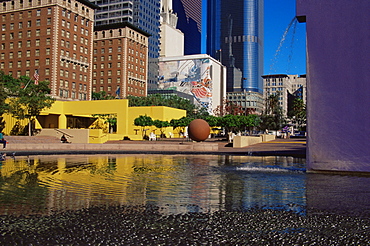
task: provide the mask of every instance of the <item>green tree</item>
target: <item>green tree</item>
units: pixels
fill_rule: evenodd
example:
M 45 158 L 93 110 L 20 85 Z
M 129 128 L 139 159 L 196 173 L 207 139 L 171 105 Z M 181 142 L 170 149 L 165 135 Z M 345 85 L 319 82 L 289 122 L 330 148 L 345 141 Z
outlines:
M 134 119 L 134 125 L 136 126 L 140 126 L 142 130 L 142 135 L 143 139 L 147 139 L 149 137 L 146 134 L 146 127 L 151 126 L 153 125 L 153 121 L 152 118 L 146 115 L 140 115 L 139 117 Z
M 188 126 L 193 119 L 194 118 L 185 117 L 183 117 L 179 119 L 172 119 L 170 122 L 171 127 L 172 125 L 174 132 L 177 128 L 178 129 L 178 133 L 183 132 L 184 132 L 184 128 Z
M 115 97 L 110 95 L 106 92 L 105 91 L 102 91 L 98 92 L 93 92 L 92 95 L 92 100 L 110 100 L 115 99 Z
M 306 105 L 305 105 L 303 100 L 299 98 L 295 98 L 293 104 L 293 108 L 288 114 L 288 115 L 292 120 L 292 122 L 297 124 L 298 129 L 302 131 L 303 129 L 303 127 L 306 123 Z
M 224 116 L 231 114 L 232 115 L 242 115 L 246 113 L 243 111 L 241 106 L 236 104 L 233 102 L 226 99 L 224 99 L 221 105 L 217 106 L 218 107 L 214 110 L 214 114 L 221 117 Z
M 8 92 L 11 96 L 9 99 L 8 112 L 14 117 L 20 120 L 24 119 L 28 119 L 29 123 L 28 132 L 31 136 L 33 131 L 34 126 L 32 125 L 33 119 L 35 119 L 40 113 L 43 110 L 51 107 L 55 100 L 49 96 L 50 90 L 49 86 L 49 82 L 45 81 L 40 81 L 37 85 L 33 83 L 30 83 L 30 78 L 23 76 L 19 79 L 13 80 L 11 86 L 10 84 L 8 88 Z
M 162 129 L 170 126 L 170 123 L 168 121 L 154 120 L 153 123 L 153 125 L 159 129 L 161 133 L 161 138 L 164 138 L 165 137 L 164 130 L 166 129 Z
M 117 121 L 117 115 L 115 114 L 95 114 L 91 116 L 93 116 L 104 121 L 104 123 L 109 125 L 109 133 L 112 133 L 116 131 Z
M 284 124 L 285 124 L 285 120 L 283 116 L 283 111 L 279 104 L 279 95 L 277 94 L 275 95 L 271 95 L 266 99 L 265 110 L 263 114 L 261 116 L 261 127 L 263 130 L 267 129 L 276 130 L 281 129 Z
M 198 118 L 205 117 L 208 113 L 204 107 L 198 107 L 191 103 L 188 99 L 182 98 L 176 95 L 165 96 L 160 94 L 151 94 L 146 97 L 128 96 L 127 99 L 129 99 L 129 107 L 142 106 L 164 106 L 176 108 L 185 110 L 188 117 L 194 118 Z

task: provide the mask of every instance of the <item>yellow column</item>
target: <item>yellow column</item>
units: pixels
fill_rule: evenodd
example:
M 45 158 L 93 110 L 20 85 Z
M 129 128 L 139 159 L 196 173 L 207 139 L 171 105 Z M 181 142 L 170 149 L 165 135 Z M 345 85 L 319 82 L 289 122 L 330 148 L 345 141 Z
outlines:
M 66 115 L 62 114 L 60 116 L 59 114 L 58 123 L 58 128 L 61 129 L 66 129 L 67 127 L 67 119 Z

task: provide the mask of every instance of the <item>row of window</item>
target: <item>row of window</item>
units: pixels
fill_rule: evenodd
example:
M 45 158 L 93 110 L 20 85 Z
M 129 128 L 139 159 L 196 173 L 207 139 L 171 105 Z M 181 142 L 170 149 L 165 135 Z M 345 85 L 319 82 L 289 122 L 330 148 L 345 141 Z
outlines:
M 225 37 L 225 43 L 232 42 L 230 43 L 243 42 L 253 42 L 257 43 L 258 42 L 258 38 L 257 36 L 247 35 L 243 35 L 241 36 Z
M 8 73 L 8 75 L 18 78 L 22 76 L 26 76 L 30 77 L 34 74 L 34 70 L 26 70 L 25 72 L 19 71 L 18 70 L 15 74 L 13 71 L 6 72 Z M 49 78 L 44 78 L 46 79 L 41 79 L 44 81 L 49 81 Z M 12 75 L 16 74 L 15 75 L 15 76 Z M 1 62 L 0 64 L 1 66 Z M 32 71 L 32 75 L 31 73 Z
M 61 77 L 65 77 L 68 78 L 69 76 L 69 71 L 67 70 L 61 70 L 63 69 L 59 70 L 59 74 Z M 80 74 L 79 77 L 79 81 L 82 81 L 87 82 L 87 75 L 84 75 Z M 76 79 L 76 73 L 73 72 L 72 75 L 72 79 Z
M 112 55 L 110 55 L 107 57 L 109 61 L 113 59 Z M 105 56 L 101 56 L 100 59 L 100 61 L 104 61 L 105 60 Z M 117 54 L 117 59 L 120 60 L 121 60 L 121 54 Z M 95 62 L 97 62 L 97 58 L 95 55 L 93 58 L 94 63 Z
M 40 56 L 40 49 L 35 49 L 34 52 L 34 56 Z M 45 50 L 45 54 L 48 55 L 50 55 L 50 48 L 46 48 Z M 19 58 L 23 57 L 22 56 L 22 51 L 18 51 L 17 53 Z M 31 51 L 27 51 L 25 52 L 27 57 L 28 53 L 30 57 L 31 55 Z M 5 50 L 5 46 L 6 48 L 5 44 L 2 44 L 1 47 L 2 50 Z M 12 55 L 13 53 L 14 52 L 10 52 L 9 55 Z
M 68 41 L 64 41 L 66 40 L 61 39 L 61 45 L 62 47 L 71 48 L 70 42 Z M 88 52 L 88 48 L 86 47 L 80 46 L 79 49 L 80 53 L 85 53 L 87 56 Z M 77 51 L 77 44 L 75 43 L 73 43 L 72 48 L 75 51 Z
M 32 18 L 32 10 L 27 11 L 21 12 L 18 13 L 18 18 L 16 18 L 20 20 L 23 19 L 24 15 L 25 12 L 27 13 L 27 17 L 30 18 Z M 50 15 L 52 14 L 52 8 L 47 8 L 47 13 L 45 14 Z M 36 12 L 36 16 L 41 16 L 41 9 L 37 9 Z M 10 14 L 10 20 L 15 20 L 15 14 Z M 6 15 L 2 15 L 2 21 L 5 22 L 7 21 Z
M 114 51 L 116 52 L 122 52 L 122 48 L 123 47 L 119 46 L 118 45 L 117 50 Z M 111 47 L 108 48 L 108 53 L 113 53 L 113 48 Z M 101 48 L 100 51 L 101 54 L 105 53 L 105 48 Z M 94 54 L 97 54 L 98 52 L 98 50 L 96 49 L 94 49 Z
M 268 82 L 267 81 L 265 85 L 268 86 L 276 86 L 276 82 L 271 82 L 273 83 Z M 281 86 L 285 84 L 283 82 L 279 82 L 278 85 Z
M 111 76 L 112 74 L 112 70 L 108 70 L 107 72 L 107 76 Z M 116 70 L 116 75 L 119 76 L 121 75 L 121 70 Z M 103 77 L 105 76 L 105 71 L 100 71 L 100 76 Z M 93 73 L 93 77 L 97 77 L 97 73 L 95 70 Z
M 40 46 L 40 39 L 37 39 L 33 41 L 35 42 L 33 45 L 31 40 L 22 41 L 18 41 L 17 43 L 17 47 L 19 48 L 23 48 L 23 44 L 25 44 L 26 47 L 29 47 Z M 51 45 L 51 40 L 50 38 L 46 38 L 45 43 L 45 45 Z M 14 48 L 14 44 L 15 43 L 11 42 L 9 44 L 9 49 L 13 49 Z
M 64 51 L 62 48 L 61 52 L 61 56 L 64 58 L 67 58 L 67 61 L 66 62 L 75 62 L 76 59 L 77 61 L 77 54 L 75 53 L 72 54 L 72 57 L 73 61 L 70 58 L 69 60 L 70 56 L 70 52 L 68 51 Z M 79 60 L 80 62 L 81 63 L 76 65 L 82 65 L 84 64 L 80 64 L 83 63 L 87 64 L 88 62 L 88 57 L 83 57 L 85 56 L 80 55 Z M 84 66 L 87 67 L 87 65 Z
M 100 42 L 100 46 L 106 46 L 106 41 L 104 40 Z M 108 40 L 108 45 L 113 45 L 113 40 Z M 119 45 L 120 44 L 122 43 L 122 40 L 120 39 L 116 39 Z M 94 47 L 97 47 L 98 42 L 96 41 L 94 41 Z
M 71 98 L 73 99 L 77 99 L 76 96 L 77 95 L 78 95 L 78 99 L 81 100 L 87 100 L 87 94 L 85 93 L 77 93 L 74 91 L 72 91 L 71 94 Z M 62 98 L 69 98 L 69 90 L 65 90 L 61 89 L 59 91 L 59 96 Z
M 28 50 L 25 52 L 20 51 L 16 52 L 17 56 L 16 56 L 17 58 L 21 58 L 25 56 L 26 57 L 31 57 L 31 52 L 32 51 Z M 9 52 L 8 57 L 10 59 L 14 59 L 15 57 L 15 52 Z M 7 59 L 7 56 L 6 58 L 5 53 L 1 53 L 0 55 L 0 59 L 3 60 L 3 59 Z M 40 52 L 40 50 L 35 50 L 35 56 L 39 56 Z M 49 60 L 49 58 L 46 59 Z M 37 58 L 36 60 L 38 60 Z
M 60 87 L 69 88 L 69 81 L 65 80 L 65 81 L 61 79 L 60 82 Z M 87 85 L 85 84 L 80 83 L 79 86 L 79 91 L 87 91 Z M 72 89 L 75 90 L 76 88 L 76 82 L 72 82 L 71 85 L 72 83 Z
M 40 29 L 36 29 L 35 31 L 35 35 L 36 37 L 41 36 L 41 31 Z M 11 40 L 16 38 L 16 37 L 15 33 L 11 32 L 12 33 L 8 33 L 9 37 Z M 51 28 L 46 28 L 45 31 L 45 35 L 51 35 Z M 1 38 L 1 40 L 6 40 L 7 33 L 2 33 Z M 18 32 L 18 39 L 23 39 L 23 32 Z M 31 30 L 28 30 L 26 34 L 27 34 L 27 38 L 32 36 L 32 34 Z
M 32 61 L 34 61 L 34 65 L 30 64 L 32 63 L 31 60 L 21 61 L 14 62 L 14 63 L 11 61 L 6 62 L 6 65 L 7 63 L 8 67 L 6 67 L 11 69 L 15 67 L 15 63 L 17 65 L 16 68 L 22 68 L 23 66 L 28 67 L 34 66 L 38 66 L 40 65 L 40 61 L 37 59 L 36 59 Z M 5 69 L 5 64 L 4 62 L 0 62 L 0 69 Z M 45 69 L 45 71 L 46 75 L 49 75 L 49 69 Z M 47 66 L 50 62 L 50 60 L 46 60 L 48 61 L 44 63 L 48 63 Z
M 275 82 L 279 81 L 282 82 L 283 80 L 283 78 L 266 78 L 265 80 L 268 82 Z
M 100 66 L 101 69 L 104 69 L 105 67 L 105 63 L 101 63 Z M 112 63 L 107 63 L 107 68 L 112 68 Z M 121 62 L 117 62 L 116 65 L 119 69 L 121 66 Z M 97 69 L 97 64 L 94 64 L 93 67 L 93 69 Z
M 282 91 L 285 89 L 283 87 L 279 87 L 275 88 L 277 87 L 274 87 L 270 88 L 265 88 L 266 91 L 271 91 L 269 90 L 274 91 Z
M 114 78 L 117 80 L 115 81 L 117 84 L 121 83 L 121 78 L 119 77 Z M 103 78 L 101 78 L 99 82 L 100 84 L 104 84 L 105 82 Z M 112 82 L 112 78 L 108 78 L 107 81 L 108 84 L 111 84 Z M 95 85 L 97 84 L 97 80 L 95 79 L 93 79 L 93 84 Z
M 32 27 L 32 23 L 34 23 L 30 20 L 25 23 L 25 27 L 28 28 Z M 35 25 L 36 26 L 41 26 L 41 19 L 38 19 L 34 21 Z M 18 25 L 17 24 L 19 30 L 23 29 L 24 25 L 24 23 L 23 22 L 19 22 Z M 15 28 L 15 23 L 10 23 L 9 26 L 9 30 L 14 30 Z M 53 24 L 52 23 L 51 17 L 46 19 L 46 24 L 49 25 Z M 2 24 L 1 29 L 3 31 L 7 31 L 7 24 Z

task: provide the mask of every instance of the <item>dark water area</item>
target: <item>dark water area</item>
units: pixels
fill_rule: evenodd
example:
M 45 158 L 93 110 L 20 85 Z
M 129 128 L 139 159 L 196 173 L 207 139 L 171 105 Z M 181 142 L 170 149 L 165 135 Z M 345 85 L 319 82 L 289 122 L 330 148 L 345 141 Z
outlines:
M 209 155 L 76 155 L 72 156 L 44 156 L 8 158 L 0 164 L 0 245 L 196 245 L 340 245 L 370 245 L 370 176 L 352 176 L 309 174 L 305 173 L 305 159 L 286 157 L 269 157 Z

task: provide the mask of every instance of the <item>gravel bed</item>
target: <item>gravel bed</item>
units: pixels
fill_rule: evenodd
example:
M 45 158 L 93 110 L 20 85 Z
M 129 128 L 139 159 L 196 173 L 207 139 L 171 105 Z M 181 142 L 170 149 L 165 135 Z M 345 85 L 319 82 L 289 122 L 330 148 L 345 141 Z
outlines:
M 160 207 L 152 206 L 113 206 L 109 207 L 94 207 L 86 209 L 56 213 L 50 216 L 33 215 L 29 216 L 0 216 L 0 245 L 7 245 L 143 245 L 327 245 L 370 245 L 370 218 L 364 218 L 318 212 L 308 215 L 280 210 L 264 209 L 255 208 L 244 211 L 224 211 L 176 214 L 164 214 Z

